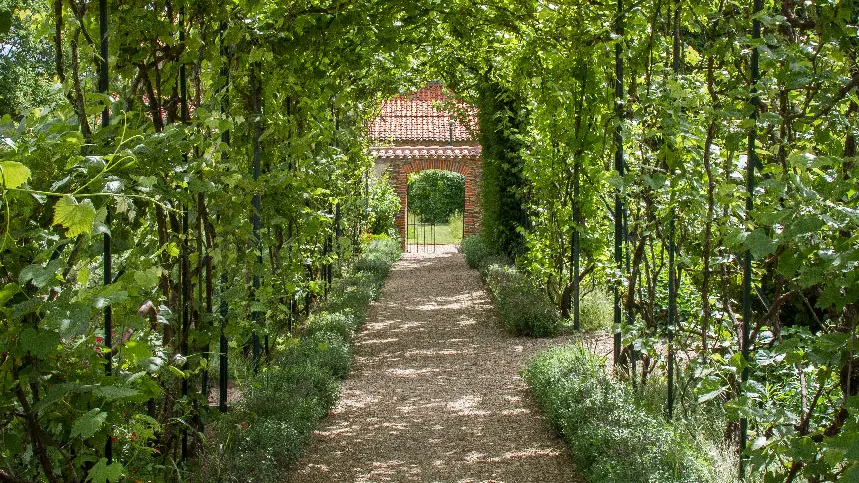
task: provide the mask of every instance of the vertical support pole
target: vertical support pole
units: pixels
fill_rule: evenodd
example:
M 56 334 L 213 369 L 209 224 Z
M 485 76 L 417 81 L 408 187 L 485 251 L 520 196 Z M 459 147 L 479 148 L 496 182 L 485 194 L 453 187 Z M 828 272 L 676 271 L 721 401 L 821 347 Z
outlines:
M 671 204 L 669 216 L 668 239 L 669 265 L 668 270 L 669 274 L 668 281 L 668 312 L 667 335 L 668 339 L 667 350 L 667 393 L 666 416 L 669 420 L 673 418 L 674 392 L 674 382 L 675 360 L 673 344 L 677 314 L 677 289 L 675 259 L 676 255 L 675 228 L 676 219 L 675 182 L 675 170 L 669 161 L 668 165 L 670 177 L 670 196 Z M 677 0 L 674 14 L 673 35 L 672 71 L 676 81 L 679 77 L 680 71 L 680 37 L 679 33 L 681 0 Z
M 99 91 L 107 97 L 109 87 L 108 40 L 108 15 L 107 0 L 99 0 L 100 48 Z M 105 353 L 105 373 L 108 377 L 112 376 L 112 307 L 108 304 L 104 309 L 104 345 L 108 349 Z M 106 287 L 112 283 L 112 247 L 110 231 L 104 233 L 103 244 L 103 283 Z M 105 457 L 110 465 L 113 460 L 112 455 L 113 451 L 112 444 L 112 431 L 109 431 L 105 446 Z M 102 114 L 102 128 L 108 128 L 110 123 L 110 106 L 106 102 Z M 105 223 L 110 229 L 112 215 L 110 207 L 108 205 Z
M 258 64 L 252 67 L 252 91 L 254 112 L 253 159 L 252 173 L 254 182 L 260 178 L 261 147 L 260 139 L 262 134 L 261 109 L 261 73 Z M 262 246 L 260 232 L 261 195 L 258 187 L 252 199 L 253 212 L 252 222 L 253 237 L 257 254 L 253 277 L 253 289 L 255 298 L 261 284 L 258 271 L 262 266 Z M 261 354 L 260 339 L 255 327 L 252 335 L 254 372 L 258 371 Z M 259 312 L 253 312 L 253 321 L 258 326 L 260 322 Z
M 99 90 L 102 94 L 107 95 L 109 90 L 108 37 L 108 13 L 107 0 L 99 0 L 100 34 L 100 54 L 99 85 Z M 109 117 L 110 111 L 110 106 L 106 102 L 102 114 L 102 127 L 107 128 L 110 123 Z
M 339 201 L 335 204 L 335 236 L 338 242 L 338 255 L 339 253 L 339 240 L 342 236 L 342 232 L 341 223 L 342 222 L 341 205 Z
M 340 270 L 342 257 L 340 240 L 342 236 L 341 222 L 342 220 L 340 199 L 335 204 L 334 222 L 335 236 L 334 242 L 336 247 L 334 247 L 336 254 L 338 271 Z M 340 121 L 339 112 L 335 107 L 334 112 L 334 122 L 335 126 L 334 137 L 334 146 L 339 149 L 339 139 Z
M 623 125 L 624 113 L 623 90 L 623 70 L 622 39 L 624 34 L 623 15 L 623 0 L 617 0 L 617 15 L 615 27 L 615 32 L 618 39 L 615 45 L 615 104 L 616 124 L 614 137 L 616 148 L 614 162 L 614 167 L 621 177 L 625 175 L 623 140 Z M 614 223 L 615 227 L 614 240 L 614 259 L 617 271 L 623 274 L 624 210 L 620 189 L 617 189 L 615 195 Z M 620 288 L 616 282 L 614 288 L 614 364 L 619 363 L 622 339 L 621 329 L 622 319 L 622 313 Z
M 329 232 L 325 234 L 324 245 L 324 255 L 325 263 L 323 267 L 324 297 L 327 298 L 330 291 L 330 286 L 333 281 L 333 265 L 330 258 L 333 248 L 333 241 L 332 234 Z
M 189 223 L 188 208 L 187 203 L 182 210 L 182 233 L 181 266 L 180 270 L 181 290 L 181 339 L 180 352 L 187 358 L 182 367 L 183 371 L 186 370 L 188 365 L 187 360 L 189 348 L 188 342 L 189 336 L 189 307 L 191 300 L 190 261 L 188 250 Z M 187 427 L 183 427 L 181 446 L 181 458 L 183 462 L 187 459 L 188 451 L 188 434 Z M 181 384 L 181 393 L 184 399 L 189 393 L 189 383 L 187 378 L 183 378 Z
M 753 106 L 753 110 L 750 117 L 753 122 L 748 134 L 748 147 L 746 167 L 746 211 L 745 216 L 747 226 L 752 220 L 752 211 L 754 207 L 753 198 L 755 187 L 755 167 L 759 162 L 756 151 L 757 124 L 759 108 L 759 95 L 758 91 L 759 73 L 759 49 L 756 44 L 751 53 L 751 96 L 750 101 Z M 750 355 L 750 320 L 752 316 L 751 299 L 752 257 L 748 249 L 744 252 L 743 265 L 743 280 L 742 284 L 743 300 L 742 345 L 741 351 L 744 361 L 748 362 Z M 748 418 L 741 418 L 739 426 L 739 476 L 741 480 L 745 480 L 745 458 L 743 454 L 747 446 Z M 756 41 L 761 38 L 761 24 L 757 17 L 758 13 L 763 10 L 763 0 L 753 0 L 753 27 L 752 38 Z M 742 372 L 738 398 L 744 394 L 744 387 L 749 378 L 749 369 L 747 365 Z
M 675 234 L 675 226 L 674 209 L 672 206 L 672 212 L 670 216 L 668 233 L 669 239 L 669 290 L 668 297 L 669 299 L 667 333 L 668 331 L 667 358 L 667 397 L 666 416 L 669 420 L 673 418 L 674 390 L 674 356 L 673 343 L 676 320 L 676 299 L 675 244 L 674 236 Z
M 365 174 L 364 179 L 364 215 L 361 220 L 369 220 L 369 182 L 370 172 L 368 168 Z M 406 227 L 407 225 L 407 218 L 406 220 Z
M 181 290 L 181 339 L 180 352 L 187 358 L 183 366 L 183 370 L 187 369 L 187 359 L 189 350 L 190 306 L 192 297 L 191 288 L 189 241 L 189 203 L 184 203 L 182 214 L 181 266 L 180 270 Z M 180 114 L 182 123 L 187 123 L 189 119 L 189 114 L 187 94 L 187 73 L 185 63 L 180 63 L 179 75 L 180 99 Z M 185 15 L 184 6 L 180 9 L 179 32 L 179 44 L 185 43 Z M 188 435 L 187 426 L 183 430 L 181 445 L 181 460 L 186 461 L 188 454 Z M 187 397 L 189 393 L 189 380 L 183 377 L 181 385 L 181 393 L 183 397 Z M 187 163 L 188 154 L 183 152 L 183 157 Z
M 573 214 L 574 225 L 572 238 L 573 248 L 573 327 L 575 331 L 580 330 L 580 230 L 579 225 L 581 216 L 580 213 L 580 158 L 577 154 L 574 163 L 574 191 Z
M 580 181 L 581 157 L 583 150 L 581 144 L 581 122 L 589 68 L 586 60 L 582 66 L 582 76 L 580 84 L 581 94 L 579 98 L 575 119 L 576 150 L 574 159 L 573 176 L 574 180 L 573 221 L 572 252 L 573 278 L 573 320 L 574 330 L 580 330 L 580 304 L 581 298 L 580 263 L 581 253 L 580 242 L 581 218 Z
M 224 296 L 228 281 L 226 267 L 222 252 L 221 283 L 220 315 L 221 319 L 219 339 L 219 410 L 225 413 L 227 409 L 227 395 L 228 389 L 227 385 L 228 373 L 228 342 L 225 335 L 225 327 L 227 323 L 228 305 Z M 230 82 L 228 50 L 224 44 L 224 32 L 227 26 L 222 22 L 220 26 L 221 56 L 224 62 L 220 73 L 224 83 L 222 88 L 223 94 L 221 109 L 222 114 L 229 113 L 229 86 Z M 230 141 L 230 130 L 225 130 L 221 135 L 221 142 L 229 147 Z M 223 163 L 229 159 L 229 154 L 225 149 L 220 156 Z
M 631 258 L 630 241 L 628 225 L 629 214 L 628 205 L 624 202 L 623 209 L 623 225 L 622 238 L 625 246 L 624 253 L 624 258 L 625 276 L 631 273 Z M 630 344 L 629 360 L 630 364 L 630 379 L 633 390 L 637 389 L 637 353 L 634 344 Z M 631 310 L 623 310 L 626 317 L 627 325 L 630 327 L 635 323 Z

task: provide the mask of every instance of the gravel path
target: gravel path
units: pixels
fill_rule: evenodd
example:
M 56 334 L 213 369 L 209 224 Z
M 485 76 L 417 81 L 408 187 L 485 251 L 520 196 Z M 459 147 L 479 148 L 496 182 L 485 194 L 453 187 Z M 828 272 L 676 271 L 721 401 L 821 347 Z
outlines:
M 438 247 L 436 253 L 405 254 L 392 271 L 379 302 L 372 305 L 367 322 L 354 342 L 355 361 L 349 377 L 342 382 L 340 403 L 321 424 L 305 454 L 286 478 L 290 482 L 441 481 L 448 482 L 577 482 L 573 464 L 564 443 L 557 438 L 532 401 L 518 373 L 532 354 L 550 345 L 565 343 L 569 338 L 542 340 L 510 337 L 498 324 L 477 272 L 469 269 L 454 247 Z

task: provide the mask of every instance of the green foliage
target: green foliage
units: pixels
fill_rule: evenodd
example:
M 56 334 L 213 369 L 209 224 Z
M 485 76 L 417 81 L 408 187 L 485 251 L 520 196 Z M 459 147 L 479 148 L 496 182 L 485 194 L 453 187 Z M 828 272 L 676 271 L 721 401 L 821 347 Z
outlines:
M 529 335 L 539 337 L 545 337 L 553 335 L 558 331 L 560 324 L 560 315 L 543 291 L 539 290 L 528 276 L 507 265 L 491 264 L 485 270 L 485 279 L 493 299 L 495 307 L 502 322 L 507 330 L 516 335 Z
M 399 243 L 385 235 L 379 235 L 370 238 L 363 253 L 357 258 L 347 275 L 334 283 L 331 289 L 331 294 L 323 306 L 324 310 L 333 313 L 343 313 L 353 317 L 359 326 L 365 318 L 367 305 L 372 301 L 377 299 L 381 293 L 382 286 L 394 262 L 399 259 L 401 252 Z
M 8 115 L 17 120 L 27 115 L 31 110 L 54 105 L 62 100 L 62 91 L 54 82 L 54 58 L 50 41 L 42 34 L 47 11 L 47 4 L 34 0 L 1 0 L 0 5 L 0 43 L 3 47 L 0 56 L 0 117 Z
M 321 331 L 310 335 L 301 343 L 309 345 L 318 361 L 318 365 L 330 371 L 334 377 L 341 378 L 347 375 L 349 367 L 351 361 L 349 347 L 349 342 L 343 339 L 339 333 Z
M 481 260 L 478 269 L 482 277 L 485 281 L 488 280 L 489 274 L 498 268 L 514 268 L 510 259 L 506 256 L 490 254 Z
M 318 420 L 325 416 L 334 405 L 338 396 L 337 379 L 347 376 L 351 359 L 349 343 L 363 320 L 367 306 L 378 292 L 393 263 L 400 257 L 399 244 L 385 236 L 373 238 L 365 247 L 358 260 L 373 261 L 360 270 L 356 267 L 334 285 L 325 312 L 313 313 L 305 322 L 303 339 L 292 339 L 271 364 L 241 382 L 241 402 L 216 423 L 215 436 L 209 443 L 202 470 L 204 479 L 216 479 L 220 481 L 273 481 L 281 478 L 283 470 L 296 461 L 307 443 Z M 371 291 L 341 292 L 343 290 L 370 286 Z M 388 263 L 384 270 L 378 263 Z
M 516 335 L 529 335 L 539 337 L 546 337 L 556 334 L 561 327 L 560 315 L 545 293 L 536 286 L 529 275 L 519 271 L 511 265 L 509 257 L 493 254 L 484 243 L 481 235 L 475 235 L 463 239 L 462 248 L 466 261 L 471 268 L 478 268 L 492 296 L 495 307 L 503 324 L 508 331 Z
M 421 222 L 438 224 L 445 223 L 455 214 L 464 212 L 465 178 L 462 174 L 443 170 L 424 170 L 409 177 L 408 184 L 408 195 L 409 211 L 416 214 Z
M 610 296 L 597 289 L 585 294 L 582 298 L 580 304 L 580 329 L 587 332 L 602 331 L 606 331 L 610 329 L 613 322 L 613 303 Z
M 479 268 L 482 264 L 483 259 L 492 254 L 484 242 L 481 235 L 472 235 L 462 239 L 461 248 L 465 258 L 466 262 L 470 268 L 475 269 Z
M 501 253 L 514 258 L 524 252 L 524 239 L 520 230 L 528 226 L 528 216 L 523 203 L 526 181 L 523 176 L 520 151 L 523 146 L 519 135 L 525 124 L 524 103 L 519 93 L 490 80 L 482 85 L 478 105 L 480 112 L 480 142 L 483 147 L 482 214 L 482 234 L 485 242 L 493 252 Z
M 109 0 L 108 95 L 96 92 L 100 67 L 96 3 L 54 2 L 59 14 L 36 0 L 0 0 L 0 355 L 0 462 L 3 472 L 23 481 L 125 478 L 159 481 L 186 477 L 176 455 L 182 422 L 195 420 L 204 395 L 181 396 L 182 381 L 195 382 L 207 367 L 197 348 L 218 340 L 217 305 L 227 306 L 225 336 L 237 346 L 254 334 L 283 338 L 287 320 L 318 305 L 327 287 L 333 295 L 320 305 L 362 319 L 367 301 L 378 296 L 385 263 L 350 258 L 366 226 L 390 233 L 396 195 L 381 187 L 367 200 L 364 181 L 371 167 L 364 131 L 378 99 L 438 77 L 479 107 L 484 167 L 481 187 L 487 252 L 505 254 L 553 301 L 564 301 L 573 283 L 574 235 L 578 236 L 582 270 L 591 287 L 617 288 L 624 306 L 624 343 L 652 363 L 638 367 L 649 382 L 664 366 L 663 336 L 671 329 L 677 350 L 698 355 L 688 362 L 700 403 L 723 402 L 731 435 L 740 416 L 750 420 L 749 468 L 769 481 L 833 481 L 853 478 L 859 465 L 852 443 L 858 434 L 850 375 L 856 373 L 854 344 L 859 310 L 858 179 L 855 2 L 764 2 L 764 11 L 754 15 L 751 2 L 638 2 L 617 16 L 615 2 L 445 2 L 342 1 L 333 10 L 317 2 L 193 2 L 153 9 L 151 2 Z M 750 359 L 737 352 L 743 300 L 743 258 L 753 257 Z M 621 214 L 629 234 L 622 247 L 630 268 L 613 263 L 611 225 Z M 111 233 L 114 272 L 103 287 L 103 234 Z M 611 52 L 618 48 L 626 65 L 617 101 Z M 189 79 L 190 116 L 183 120 L 180 79 L 183 69 Z M 106 348 L 102 311 L 112 309 L 116 333 Z M 749 52 L 759 53 L 761 82 L 750 86 Z M 185 321 L 182 282 L 190 279 L 196 296 Z M 626 176 L 611 170 L 611 153 L 623 147 Z M 103 448 L 109 435 L 116 436 L 114 465 L 107 466 Z M 746 168 L 756 161 L 757 189 L 746 194 Z M 667 259 L 673 241 L 678 250 L 676 277 L 669 277 Z M 348 279 L 328 288 L 323 276 L 343 269 Z M 668 301 L 668 278 L 679 280 L 677 304 Z M 754 18 L 762 24 L 762 42 L 747 36 Z M 255 194 L 261 199 L 257 231 L 250 218 Z M 103 364 L 106 351 L 113 353 L 114 372 L 106 377 Z M 748 159 L 748 135 L 755 134 L 757 159 Z M 101 128 L 99 116 L 109 106 L 110 127 Z M 257 425 L 261 442 L 276 426 Z M 673 70 L 674 30 L 678 31 L 677 70 Z M 192 446 L 202 444 L 201 432 L 190 432 Z M 675 328 L 664 323 L 676 305 Z M 624 35 L 612 35 L 616 22 L 625 24 Z M 744 367 L 752 374 L 748 383 L 739 385 Z M 625 208 L 615 213 L 615 195 Z M 259 160 L 259 179 L 250 176 Z
M 349 276 L 336 281 L 332 286 L 332 292 L 322 306 L 323 310 L 335 313 L 345 313 L 362 323 L 366 315 L 366 304 L 378 298 L 381 292 L 381 286 L 378 281 L 378 277 L 372 273 L 363 271 L 356 271 Z
M 539 354 L 528 364 L 523 376 L 537 402 L 553 425 L 569 444 L 571 451 L 587 481 L 603 483 L 675 482 L 679 483 L 717 481 L 712 462 L 700 448 L 696 447 L 686 434 L 665 423 L 661 414 L 647 412 L 636 402 L 631 389 L 606 373 L 605 360 L 580 345 L 554 348 Z
M 320 363 L 325 349 L 320 349 L 317 343 L 308 341 L 287 350 L 279 360 L 245 381 L 241 385 L 242 401 L 216 424 L 217 437 L 210 443 L 215 456 L 210 459 L 206 471 L 223 481 L 258 481 L 276 479 L 284 467 L 295 461 L 308 441 L 316 422 L 328 412 L 336 401 L 338 390 L 336 380 L 327 366 Z
M 395 217 L 401 208 L 401 202 L 399 196 L 395 193 L 386 173 L 380 178 L 373 177 L 369 183 L 369 191 L 367 201 L 367 222 L 369 227 L 370 233 L 377 234 L 392 234 L 395 230 Z
M 312 314 L 305 323 L 305 332 L 306 336 L 310 337 L 318 333 L 332 333 L 338 335 L 344 342 L 350 342 L 356 328 L 355 318 L 345 313 L 334 313 L 322 312 Z

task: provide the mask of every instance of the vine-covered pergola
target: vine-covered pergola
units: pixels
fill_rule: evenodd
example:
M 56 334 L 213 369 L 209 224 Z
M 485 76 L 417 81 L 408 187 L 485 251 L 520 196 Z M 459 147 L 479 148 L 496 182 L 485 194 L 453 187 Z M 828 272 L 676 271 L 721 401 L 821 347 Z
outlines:
M 639 391 L 664 383 L 666 419 L 679 418 L 676 401 L 726 414 L 726 443 L 739 452 L 740 477 L 764 476 L 765 481 L 850 481 L 859 471 L 855 453 L 859 312 L 859 200 L 856 140 L 859 123 L 859 7 L 856 2 L 608 0 L 586 2 L 333 0 L 204 2 L 131 0 L 16 0 L 0 8 L 0 414 L 0 479 L 27 481 L 117 480 L 123 478 L 172 479 L 204 451 L 205 425 L 225 417 L 232 362 L 247 357 L 247 374 L 257 374 L 307 337 L 303 323 L 330 299 L 337 277 L 355 263 L 352 254 L 368 240 L 366 174 L 376 163 L 389 169 L 404 208 L 407 175 L 425 169 L 448 169 L 466 176 L 465 235 L 479 234 L 490 251 L 513 262 L 575 327 L 597 310 L 590 297 L 610 294 L 615 373 Z M 397 111 L 427 93 L 426 113 Z M 394 135 L 409 118 L 435 123 Z M 397 218 L 402 237 L 405 212 Z

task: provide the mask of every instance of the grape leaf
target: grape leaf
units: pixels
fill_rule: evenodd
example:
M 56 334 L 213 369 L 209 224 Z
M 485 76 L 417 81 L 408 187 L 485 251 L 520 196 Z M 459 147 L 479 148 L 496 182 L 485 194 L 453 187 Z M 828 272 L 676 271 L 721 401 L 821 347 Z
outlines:
M 103 397 L 106 401 L 110 401 L 118 399 L 129 398 L 136 396 L 140 392 L 135 389 L 117 386 L 99 386 L 94 391 L 96 395 Z
M 67 229 L 66 236 L 71 238 L 83 233 L 91 234 L 96 212 L 95 208 L 90 200 L 83 200 L 80 204 L 72 196 L 66 196 L 56 203 L 54 214 L 54 224 L 58 224 Z
M 30 179 L 31 175 L 30 169 L 18 162 L 12 161 L 2 161 L 0 164 L 0 172 L 2 175 L 3 185 L 7 188 L 18 188 L 24 184 Z
M 19 276 L 19 281 L 24 284 L 29 281 L 33 283 L 36 287 L 41 288 L 46 286 L 50 283 L 59 280 L 58 274 L 62 270 L 64 261 L 57 259 L 50 262 L 44 267 L 40 265 L 36 264 L 29 265 L 23 268 Z
M 716 389 L 705 394 L 700 395 L 698 398 L 698 402 L 701 403 L 708 401 L 720 396 L 726 391 L 727 387 L 722 386 Z
M 31 327 L 26 327 L 21 331 L 20 338 L 21 349 L 38 358 L 44 358 L 57 350 L 60 343 L 60 337 L 58 333 L 46 329 L 36 330 Z
M 79 436 L 84 439 L 90 438 L 97 433 L 106 420 L 107 414 L 106 412 L 102 412 L 99 408 L 94 408 L 76 419 L 72 426 L 71 437 L 73 438 Z
M 117 462 L 107 464 L 107 458 L 101 458 L 92 468 L 88 473 L 86 481 L 96 483 L 102 483 L 115 481 L 119 481 L 123 473 L 123 465 Z
M 760 259 L 774 252 L 777 246 L 766 234 L 762 229 L 756 229 L 746 237 L 744 244 L 749 250 L 755 259 Z

